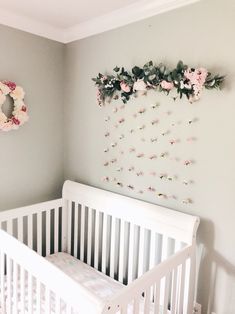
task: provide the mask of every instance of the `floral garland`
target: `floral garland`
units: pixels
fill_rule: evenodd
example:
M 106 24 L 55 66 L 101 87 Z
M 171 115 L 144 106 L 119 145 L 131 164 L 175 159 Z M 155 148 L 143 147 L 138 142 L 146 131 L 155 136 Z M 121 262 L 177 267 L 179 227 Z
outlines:
M 97 101 L 99 106 L 103 106 L 106 100 L 110 101 L 113 99 L 119 99 L 119 93 L 124 104 L 128 101 L 132 95 L 136 97 L 139 94 L 146 94 L 149 89 L 157 90 L 168 94 L 175 89 L 177 96 L 178 94 L 181 99 L 184 94 L 191 103 L 200 99 L 203 88 L 210 89 L 220 88 L 222 83 L 224 80 L 224 76 L 216 75 L 214 76 L 204 68 L 192 68 L 186 65 L 181 61 L 179 61 L 176 68 L 172 70 L 168 69 L 165 65 L 161 64 L 159 66 L 155 66 L 151 60 L 141 68 L 137 66 L 133 67 L 131 73 L 123 68 L 114 67 L 115 75 L 104 75 L 99 73 L 97 77 L 92 79 L 97 87 Z M 174 97 L 174 101 L 179 96 Z
M 29 119 L 27 111 L 27 108 L 24 102 L 24 99 L 25 93 L 22 87 L 18 86 L 13 82 L 9 81 L 0 81 L 0 130 L 5 131 L 15 130 L 19 128 L 19 126 L 23 125 Z M 8 118 L 3 112 L 1 108 L 5 101 L 7 96 L 9 96 L 13 98 L 14 104 L 14 108 L 12 114 L 12 116 Z

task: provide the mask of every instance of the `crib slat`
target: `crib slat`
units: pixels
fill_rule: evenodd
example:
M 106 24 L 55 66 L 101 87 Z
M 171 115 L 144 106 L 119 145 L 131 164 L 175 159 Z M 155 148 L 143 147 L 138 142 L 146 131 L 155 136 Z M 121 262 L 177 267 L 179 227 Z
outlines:
M 124 268 L 124 259 L 125 241 L 125 237 L 124 239 L 125 231 L 125 224 L 124 220 L 121 220 L 120 227 L 120 242 L 119 249 L 119 275 L 118 273 L 119 279 L 117 279 L 121 282 L 123 282 Z M 126 255 L 129 252 L 125 252 Z
M 36 310 L 37 314 L 41 314 L 42 310 L 41 309 L 42 305 L 41 307 L 41 284 L 39 280 L 36 280 Z
M 32 276 L 28 271 L 28 311 L 29 313 L 33 313 L 33 280 Z
M 163 261 L 167 259 L 168 255 L 168 237 L 164 235 L 162 241 L 162 248 L 161 261 Z
M 0 287 L 1 291 L 0 295 L 1 305 L 3 313 L 5 312 L 5 273 L 4 275 L 5 269 L 5 255 L 4 253 L 0 251 Z
M 11 219 L 12 220 L 8 220 L 6 223 L 6 229 L 7 233 L 10 233 L 8 234 L 13 235 L 13 220 Z
M 99 266 L 99 249 L 100 233 L 100 215 L 99 211 L 96 210 L 95 213 L 95 237 L 94 242 L 95 240 L 94 251 L 94 266 L 97 270 Z
M 169 275 L 168 273 L 165 277 L 165 285 L 164 289 L 165 287 L 164 294 L 164 299 L 163 314 L 167 314 L 168 310 L 168 306 L 169 298 L 168 300 L 169 292 Z
M 156 245 L 156 241 L 155 232 L 153 231 L 151 231 L 150 240 L 150 262 L 149 267 L 150 269 L 154 267 L 155 265 L 155 261 Z
M 85 205 L 81 205 L 81 217 L 80 228 L 81 232 L 80 237 L 80 260 L 83 261 L 84 261 L 84 257 L 85 241 Z
M 130 223 L 129 230 L 129 249 L 128 266 L 128 283 L 132 282 L 134 276 L 133 275 L 133 265 L 134 247 L 134 243 L 135 227 L 134 225 Z
M 115 253 L 116 249 L 115 247 L 116 231 L 116 221 L 115 217 L 112 217 L 111 228 L 111 239 L 110 256 L 110 277 L 113 278 L 114 278 L 114 274 L 115 260 Z
M 12 295 L 12 261 L 9 256 L 6 257 L 7 261 L 7 313 L 10 314 L 12 313 L 12 305 L 11 301 Z
M 181 276 L 180 281 L 180 289 L 179 306 L 179 313 L 183 313 L 184 297 L 185 280 L 185 262 L 183 262 L 183 263 L 180 268 L 181 268 L 180 273 Z
M 50 301 L 50 292 L 49 287 L 48 289 L 45 285 L 45 313 L 49 313 L 47 314 L 51 313 L 50 308 L 50 304 L 51 306 Z
M 43 214 L 39 213 L 37 215 L 37 253 L 40 255 L 42 255 L 42 215 Z
M 154 289 L 154 314 L 159 314 L 160 298 L 160 282 L 158 282 L 160 281 L 156 282 Z
M 25 271 L 22 266 L 20 270 L 20 299 L 21 303 L 20 308 L 21 306 L 21 312 L 24 313 L 25 313 Z
M 18 314 L 18 266 L 16 262 L 14 260 L 13 265 L 13 307 L 14 311 L 13 312 L 14 314 Z
M 51 238 L 50 234 L 51 226 L 51 212 L 49 209 L 46 213 L 46 256 L 50 255 L 50 247 L 51 245 L 50 246 Z
M 23 217 L 19 217 L 17 220 L 17 221 L 18 237 L 17 237 L 19 241 L 23 242 Z
M 58 252 L 58 242 L 59 226 L 59 209 L 57 206 L 54 210 L 54 251 L 55 253 Z
M 55 295 L 55 312 L 56 314 L 60 314 L 61 313 L 60 308 L 60 299 L 58 295 Z
M 177 284 L 178 276 L 177 267 L 173 269 L 172 276 L 173 276 L 172 280 L 172 284 L 171 299 L 171 312 L 172 314 L 176 314 L 176 304 L 177 288 Z
M 33 226 L 33 217 L 34 216 L 30 215 L 26 218 L 28 219 L 27 224 L 27 239 L 28 247 L 32 249 L 33 245 L 33 234 L 32 230 Z
M 140 226 L 139 235 L 139 255 L 138 264 L 139 262 L 138 269 L 138 277 L 140 277 L 143 273 L 144 257 L 144 243 L 145 229 L 141 227 Z
M 136 313 L 139 314 L 139 308 L 140 300 L 140 296 L 136 296 L 134 299 L 134 312 L 132 313 Z
M 87 231 L 88 229 L 87 245 L 87 264 L 90 265 L 91 265 L 91 258 L 92 242 L 92 209 L 90 208 L 88 208 L 88 227 Z
M 74 210 L 74 255 L 77 259 L 78 253 L 78 207 L 77 203 L 75 203 Z
M 67 207 L 68 215 L 68 219 L 67 223 L 68 221 L 67 236 L 67 250 L 68 254 L 71 254 L 71 236 L 72 230 L 71 226 L 72 222 L 71 219 L 72 221 L 72 202 L 70 201 L 68 201 L 68 209 Z
M 102 214 L 104 215 L 103 218 L 103 229 L 102 246 L 102 272 L 105 273 L 106 273 L 106 266 L 107 250 L 107 232 L 108 216 L 106 214 Z
M 144 313 L 149 314 L 150 308 L 150 288 L 148 287 L 145 292 L 144 305 Z

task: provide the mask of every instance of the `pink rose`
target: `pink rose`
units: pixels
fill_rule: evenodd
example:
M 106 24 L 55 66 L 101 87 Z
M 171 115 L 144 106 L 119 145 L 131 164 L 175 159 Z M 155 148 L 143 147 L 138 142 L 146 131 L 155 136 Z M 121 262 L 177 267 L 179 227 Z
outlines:
M 21 124 L 20 123 L 20 122 L 17 118 L 13 117 L 12 120 L 13 123 L 17 125 Z
M 120 86 L 122 90 L 123 91 L 127 93 L 129 93 L 131 89 L 130 86 L 123 81 L 120 83 Z
M 174 86 L 175 85 L 171 82 L 169 82 L 165 80 L 162 80 L 160 84 L 163 89 L 167 90 L 171 90 Z
M 2 83 L 9 87 L 9 88 L 12 92 L 16 87 L 16 84 L 14 82 L 8 81 L 3 81 Z

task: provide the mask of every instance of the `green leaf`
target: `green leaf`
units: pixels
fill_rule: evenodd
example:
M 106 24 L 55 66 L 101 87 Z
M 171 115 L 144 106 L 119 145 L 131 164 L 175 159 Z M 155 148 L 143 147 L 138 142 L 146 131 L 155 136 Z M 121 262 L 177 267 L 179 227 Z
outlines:
M 116 72 L 119 72 L 120 68 L 116 66 L 113 70 Z

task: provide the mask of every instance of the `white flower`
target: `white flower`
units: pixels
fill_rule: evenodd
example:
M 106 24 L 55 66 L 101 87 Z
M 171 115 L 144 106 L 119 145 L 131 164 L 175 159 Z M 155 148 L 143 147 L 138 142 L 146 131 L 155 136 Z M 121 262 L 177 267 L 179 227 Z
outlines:
M 22 87 L 18 86 L 10 93 L 10 96 L 14 99 L 18 100 L 22 100 L 24 98 L 25 94 L 25 93 Z
M 6 98 L 5 94 L 3 94 L 0 90 L 0 106 L 5 102 Z
M 143 80 L 139 79 L 134 83 L 133 88 L 133 90 L 138 91 L 146 91 L 146 84 Z
M 1 82 L 0 83 L 0 92 L 1 90 L 3 94 L 6 95 L 10 93 L 11 91 L 11 89 L 6 85 Z
M 13 112 L 14 117 L 20 121 L 20 125 L 21 125 L 28 121 L 29 118 L 27 112 L 25 112 L 21 110 L 18 110 L 17 108 L 17 110 Z
M 7 119 L 6 115 L 2 112 L 0 112 L 0 124 L 4 124 L 7 120 Z

